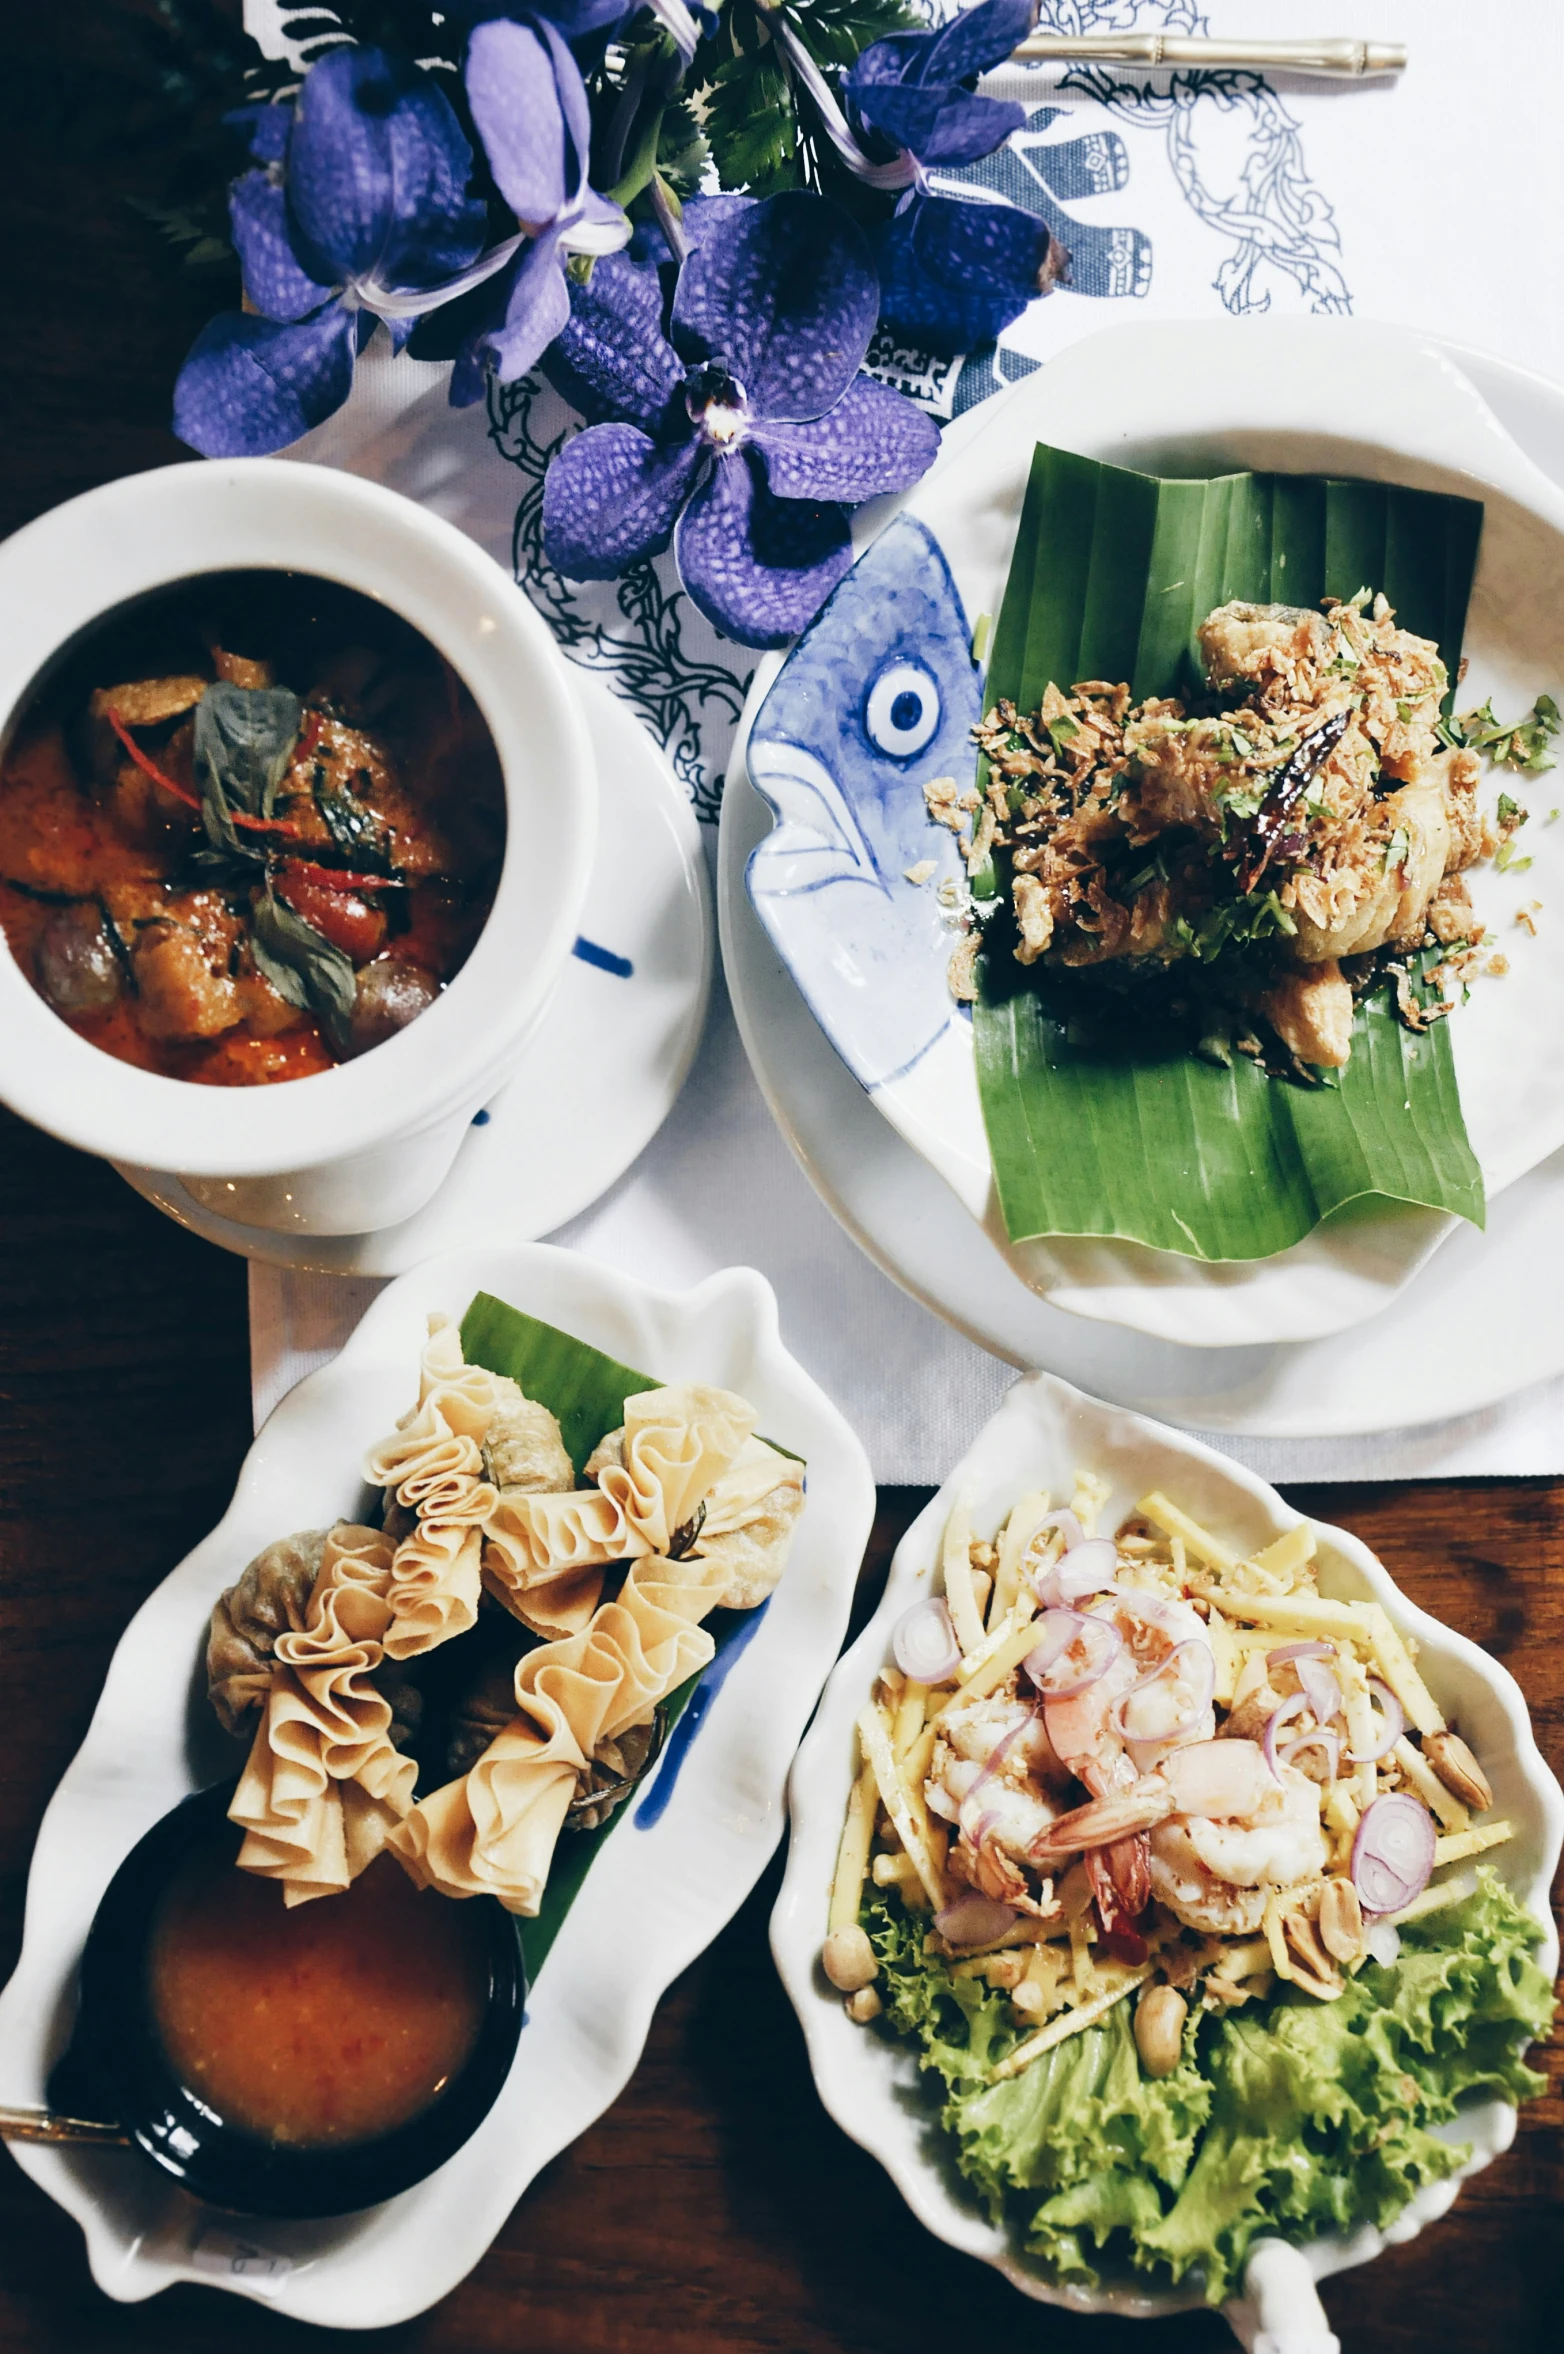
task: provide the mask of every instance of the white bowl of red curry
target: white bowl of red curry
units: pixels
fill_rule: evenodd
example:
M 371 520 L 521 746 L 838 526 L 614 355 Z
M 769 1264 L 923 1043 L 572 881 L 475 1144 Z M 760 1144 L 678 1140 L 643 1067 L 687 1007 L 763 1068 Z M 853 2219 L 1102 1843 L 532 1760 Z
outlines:
M 552 637 L 519 590 L 467 536 L 396 493 L 340 473 L 257 460 L 167 468 L 93 490 L 24 528 L 0 554 L 0 1099 L 65 1141 L 120 1162 L 178 1174 L 197 1199 L 247 1224 L 301 1232 L 364 1231 L 409 1217 L 439 1186 L 470 1118 L 513 1066 L 545 1006 L 574 938 L 596 841 L 596 779 L 589 742 Z

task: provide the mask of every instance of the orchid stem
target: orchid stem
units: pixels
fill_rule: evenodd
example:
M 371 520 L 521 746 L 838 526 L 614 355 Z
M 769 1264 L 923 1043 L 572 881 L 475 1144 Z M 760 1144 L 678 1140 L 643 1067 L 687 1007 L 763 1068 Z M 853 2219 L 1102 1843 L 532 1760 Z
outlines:
M 682 267 L 688 255 L 688 242 L 684 233 L 678 200 L 673 191 L 658 173 L 654 172 L 650 181 L 650 198 L 658 224 L 675 262 Z
M 612 191 L 623 175 L 625 150 L 639 109 L 647 77 L 656 51 L 650 43 L 634 53 L 626 78 L 605 128 L 601 154 L 595 159 L 594 184 Z

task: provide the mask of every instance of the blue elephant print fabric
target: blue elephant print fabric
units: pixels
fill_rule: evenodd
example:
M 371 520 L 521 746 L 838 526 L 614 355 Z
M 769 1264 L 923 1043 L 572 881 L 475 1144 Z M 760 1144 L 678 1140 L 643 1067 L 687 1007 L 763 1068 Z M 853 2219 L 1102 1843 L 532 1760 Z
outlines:
M 752 904 L 822 1027 L 861 1084 L 871 1090 L 902 1075 L 933 1047 L 957 1013 L 945 977 L 955 940 L 951 912 L 961 861 L 951 830 L 931 820 L 925 786 L 944 776 L 971 783 L 971 729 L 979 715 L 979 687 L 967 617 L 939 544 L 921 522 L 904 515 L 894 520 L 866 552 L 798 642 L 756 716 L 746 752 L 748 776 L 776 815 L 777 825 L 751 856 L 746 881 Z

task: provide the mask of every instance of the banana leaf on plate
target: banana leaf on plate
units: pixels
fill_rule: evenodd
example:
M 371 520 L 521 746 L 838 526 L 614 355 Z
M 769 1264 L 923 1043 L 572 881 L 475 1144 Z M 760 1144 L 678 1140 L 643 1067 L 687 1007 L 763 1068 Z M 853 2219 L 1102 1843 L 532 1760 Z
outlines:
M 656 1379 L 619 1363 L 594 1347 L 486 1293 L 478 1293 L 462 1319 L 461 1334 L 465 1361 L 516 1380 L 526 1395 L 546 1406 L 555 1415 L 578 1477 L 601 1437 L 622 1424 L 625 1398 L 660 1385 Z M 625 1802 L 591 1828 L 572 1831 L 556 1851 L 538 1914 L 520 1924 L 529 1977 L 534 1981 L 600 1849 L 626 1814 L 650 1825 L 666 1805 L 684 1753 L 709 1699 L 765 1615 L 765 1604 L 753 1610 L 714 1610 L 705 1622 L 716 1646 L 712 1661 L 674 1690 L 661 1705 L 657 1744 L 644 1772 L 649 1780 L 654 1764 L 659 1776 L 645 1796 Z
M 1399 1022 L 1387 990 L 1360 1007 L 1349 1063 L 1317 1089 L 1285 1083 L 1242 1055 L 1223 1068 L 1154 1033 L 1130 1040 L 1083 1035 L 1042 998 L 1002 943 L 979 958 L 974 1027 L 979 1088 L 1002 1212 L 1012 1241 L 1050 1235 L 1116 1237 L 1208 1261 L 1257 1261 L 1288 1248 L 1334 1212 L 1369 1197 L 1451 1212 L 1482 1225 L 1482 1174 L 1465 1132 L 1446 1022 L 1415 1036 Z M 1157 479 L 1038 445 L 986 678 L 985 710 L 1003 698 L 1034 711 L 1051 681 L 1067 693 L 1076 680 L 1128 681 L 1136 699 L 1201 691 L 1197 625 L 1229 599 L 1308 606 L 1366 588 L 1386 594 L 1402 627 L 1436 641 L 1454 681 L 1483 515 L 1479 502 L 1373 482 L 1248 473 L 1203 480 Z

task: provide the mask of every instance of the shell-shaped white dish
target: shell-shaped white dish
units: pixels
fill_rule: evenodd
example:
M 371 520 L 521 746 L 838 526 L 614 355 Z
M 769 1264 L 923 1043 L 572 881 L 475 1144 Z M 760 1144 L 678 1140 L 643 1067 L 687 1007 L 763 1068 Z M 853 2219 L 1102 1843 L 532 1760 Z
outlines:
M 100 1895 L 124 1855 L 169 1807 L 241 1760 L 210 1717 L 200 1665 L 211 1604 L 261 1546 L 281 1533 L 360 1513 L 362 1452 L 409 1407 L 428 1312 L 458 1315 L 484 1289 L 669 1382 L 697 1378 L 736 1389 L 755 1405 L 762 1431 L 807 1461 L 807 1498 L 785 1577 L 713 1697 L 683 1757 L 665 1753 L 678 1778 L 654 1823 L 633 1799 L 594 1863 L 530 1994 L 517 2059 L 496 2106 L 466 2146 L 429 2180 L 376 2209 L 327 2223 L 242 2225 L 200 2207 L 133 2152 L 15 2146 L 17 2162 L 82 2225 L 95 2281 L 116 2300 L 138 2301 L 179 2280 L 206 2280 L 276 2305 L 299 2321 L 353 2329 L 404 2322 L 453 2288 L 480 2257 L 535 2174 L 612 2103 L 636 2065 L 657 1999 L 737 1911 L 782 1835 L 785 1774 L 842 1636 L 875 1502 L 868 1462 L 844 1419 L 781 1346 L 772 1291 L 751 1269 L 726 1269 L 684 1296 L 657 1292 L 584 1257 L 541 1245 L 487 1245 L 445 1254 L 396 1281 L 375 1302 L 339 1357 L 283 1400 L 254 1443 L 225 1518 L 143 1605 L 119 1644 L 86 1739 L 46 1810 L 30 1874 L 22 1958 L 0 2001 L 0 2100 L 36 2106 L 70 2027 L 73 1972 Z
M 1530 461 L 1438 340 L 1356 319 L 1277 317 L 1124 326 L 1093 334 L 956 425 L 938 462 L 905 499 L 866 511 L 864 542 L 901 510 L 931 533 L 968 617 L 998 613 L 1033 448 L 1039 440 L 1107 462 L 1168 474 L 1216 473 L 1249 467 L 1362 476 L 1481 498 L 1486 517 L 1467 629 L 1462 709 L 1492 694 L 1507 713 L 1564 683 L 1564 492 Z M 950 1013 L 932 1044 L 917 1018 L 928 994 L 910 967 L 888 983 L 909 1024 L 904 1058 L 884 1051 L 870 1097 L 894 1127 L 938 1171 L 1029 1287 L 1056 1307 L 1193 1347 L 1312 1340 L 1357 1324 L 1389 1303 L 1453 1230 L 1450 1216 L 1376 1201 L 1353 1205 L 1269 1261 L 1213 1264 L 1114 1240 L 1060 1237 L 1010 1244 L 1003 1231 L 977 1089 L 970 1024 Z M 1525 844 L 1531 871 L 1473 875 L 1473 900 L 1513 967 L 1510 980 L 1478 989 L 1451 1027 L 1464 1113 L 1491 1198 L 1564 1143 L 1564 1063 L 1544 1047 L 1564 1018 L 1564 964 L 1548 940 L 1515 928 L 1516 909 L 1531 899 L 1553 905 L 1564 880 L 1564 830 L 1543 826 L 1550 799 L 1544 785 Z M 782 877 L 799 905 L 822 885 L 800 852 L 837 848 L 818 785 L 838 754 L 827 744 L 789 755 L 798 775 L 777 777 L 779 753 L 763 745 L 766 700 L 784 665 L 773 655 L 756 669 L 731 767 L 763 768 L 784 821 L 756 858 L 787 845 L 796 871 Z M 885 896 L 854 873 L 824 923 L 794 929 L 793 977 L 850 1063 L 837 1013 L 888 960 L 865 927 Z M 880 660 L 900 660 L 899 611 L 886 601 L 883 619 L 855 613 L 851 658 L 871 686 Z M 897 953 L 942 959 L 947 948 L 908 935 Z M 949 839 L 928 825 L 913 848 L 938 857 Z M 925 771 L 905 763 L 918 799 Z
M 1093 2292 L 1051 2285 L 1005 2230 L 993 2225 L 958 2173 L 935 2123 L 937 2108 L 910 2048 L 852 2024 L 819 1968 L 829 1892 L 854 1766 L 854 1722 L 888 1653 L 890 1628 L 911 1603 L 937 1587 L 938 1544 L 955 1493 L 968 1493 L 975 1530 L 988 1532 L 1026 1490 L 1039 1486 L 1069 1496 L 1077 1467 L 1100 1473 L 1112 1486 L 1098 1525 L 1114 1528 L 1147 1490 L 1158 1486 L 1215 1533 L 1247 1553 L 1300 1519 L 1269 1485 L 1187 1436 L 1088 1397 L 1051 1375 L 1034 1373 L 1018 1381 L 950 1478 L 901 1540 L 879 1609 L 833 1674 L 790 1779 L 791 1840 L 786 1875 L 772 1920 L 772 1950 L 804 2030 L 818 2090 L 834 2119 L 884 2165 L 920 2221 L 945 2242 L 1000 2269 L 1026 2295 L 1079 2311 L 1148 2318 L 1200 2303 L 1197 2288 L 1159 2296 L 1126 2276 Z M 1524 1699 L 1507 1671 L 1466 1638 L 1410 1605 L 1366 1546 L 1344 1531 L 1318 1522 L 1320 1587 L 1329 1595 L 1380 1600 L 1400 1630 L 1418 1640 L 1420 1672 L 1491 1775 L 1497 1810 L 1516 1824 L 1517 1838 L 1487 1858 L 1545 1928 L 1539 1959 L 1552 1972 L 1559 1956 L 1547 1898 L 1564 1839 L 1564 1795 L 1536 1748 Z M 1411 2239 L 1452 2205 L 1459 2184 L 1454 2179 L 1421 2192 L 1384 2235 L 1373 2229 L 1315 2240 L 1299 2252 L 1313 2280 L 1368 2260 L 1387 2243 Z M 1515 2129 L 1514 2105 L 1493 2098 L 1470 2107 L 1445 2137 L 1472 2146 L 1464 2175 L 1478 2171 L 1509 2145 Z M 1248 2342 L 1254 2316 L 1233 2308 L 1229 2316 Z

